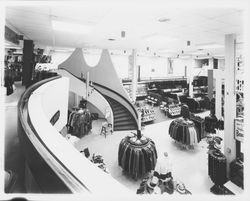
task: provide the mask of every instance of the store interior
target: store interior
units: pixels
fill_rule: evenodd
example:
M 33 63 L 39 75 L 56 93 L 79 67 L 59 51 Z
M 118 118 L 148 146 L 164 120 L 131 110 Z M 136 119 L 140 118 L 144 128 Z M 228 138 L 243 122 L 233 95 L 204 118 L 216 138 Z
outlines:
M 4 105 L 5 117 L 4 144 L 5 194 L 51 193 L 112 194 L 129 195 L 156 194 L 164 196 L 175 195 L 243 195 L 245 190 L 244 151 L 245 87 L 244 73 L 245 59 L 244 50 L 246 42 L 244 32 L 246 14 L 243 6 L 205 7 L 199 6 L 193 8 L 172 4 L 167 6 L 152 4 L 144 4 L 138 12 L 138 5 L 133 7 L 130 3 L 110 4 L 101 3 L 98 8 L 95 3 L 87 3 L 67 5 L 66 2 L 59 6 L 47 3 L 40 7 L 33 5 L 5 6 L 5 34 L 4 65 L 1 85 L 4 89 Z

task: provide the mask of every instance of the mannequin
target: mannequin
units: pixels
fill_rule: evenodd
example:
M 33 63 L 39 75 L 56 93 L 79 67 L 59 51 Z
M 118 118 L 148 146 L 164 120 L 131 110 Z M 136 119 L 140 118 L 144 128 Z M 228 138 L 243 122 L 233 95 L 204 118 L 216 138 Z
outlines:
M 168 153 L 164 151 L 163 155 L 158 157 L 157 162 L 155 168 L 153 172 L 153 176 L 149 184 L 149 186 L 150 188 L 155 187 L 158 185 L 161 189 L 162 193 L 166 192 L 170 194 L 172 194 L 174 190 L 173 180 L 172 173 L 172 165 L 169 160 Z

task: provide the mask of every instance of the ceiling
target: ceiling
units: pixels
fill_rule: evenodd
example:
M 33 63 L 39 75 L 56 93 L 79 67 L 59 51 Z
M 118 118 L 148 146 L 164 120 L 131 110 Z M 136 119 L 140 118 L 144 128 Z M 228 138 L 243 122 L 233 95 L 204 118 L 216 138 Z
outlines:
M 224 48 L 215 48 L 211 49 L 201 48 L 197 45 L 214 43 L 224 45 L 225 34 L 236 33 L 239 48 L 243 41 L 243 12 L 240 8 L 220 7 L 199 8 L 169 7 L 164 4 L 155 6 L 155 4 L 144 6 L 131 6 L 131 4 L 124 4 L 120 5 L 116 4 L 69 4 L 67 6 L 59 4 L 46 6 L 10 6 L 6 8 L 6 23 L 14 27 L 27 38 L 33 40 L 37 46 L 62 47 L 68 47 L 73 48 L 77 47 L 90 48 L 105 48 L 117 50 L 127 50 L 136 49 L 140 52 L 147 52 L 147 47 L 149 47 L 149 52 L 155 52 L 158 54 L 170 54 L 191 53 L 196 52 L 199 48 L 202 53 L 219 54 L 224 54 Z M 89 34 L 71 33 L 52 30 L 51 19 L 56 19 L 76 23 L 91 25 L 92 30 Z M 164 22 L 158 22 L 162 18 L 166 18 L 170 21 Z M 125 38 L 121 38 L 121 31 L 125 31 Z M 115 39 L 115 41 L 108 41 L 109 37 Z M 187 46 L 187 41 L 190 41 L 190 46 Z

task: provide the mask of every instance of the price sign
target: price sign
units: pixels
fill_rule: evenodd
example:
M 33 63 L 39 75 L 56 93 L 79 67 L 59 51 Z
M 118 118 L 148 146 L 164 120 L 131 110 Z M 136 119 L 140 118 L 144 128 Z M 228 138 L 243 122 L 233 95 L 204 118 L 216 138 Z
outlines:
M 241 142 L 243 142 L 244 136 L 244 122 L 242 118 L 239 118 L 235 119 L 235 139 Z

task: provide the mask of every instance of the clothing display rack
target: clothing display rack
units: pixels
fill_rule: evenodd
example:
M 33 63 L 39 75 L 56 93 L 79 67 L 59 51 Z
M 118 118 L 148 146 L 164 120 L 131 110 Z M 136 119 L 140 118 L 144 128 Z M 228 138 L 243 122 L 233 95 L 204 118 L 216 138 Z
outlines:
M 220 193 L 223 194 L 223 192 L 219 192 L 223 189 L 223 184 L 226 183 L 227 179 L 227 175 L 226 174 L 227 170 L 226 163 L 226 158 L 225 156 L 220 150 L 216 149 L 214 150 L 210 150 L 208 153 L 208 173 L 211 179 L 214 183 L 215 185 L 210 189 L 213 193 L 218 194 Z
M 122 168 L 124 172 L 130 176 L 135 179 L 143 177 L 146 173 L 154 169 L 156 164 L 157 158 L 157 153 L 156 149 L 155 144 L 150 138 L 147 138 L 141 135 L 140 131 L 137 131 L 137 135 L 132 133 L 132 134 L 122 139 L 119 145 L 118 156 L 118 165 Z
M 200 142 L 201 138 L 199 137 L 197 129 L 195 126 L 194 122 L 187 119 L 182 118 L 178 118 L 180 119 L 173 120 L 170 125 L 169 130 L 169 134 L 175 141 L 180 142 L 184 145 L 194 145 Z
M 204 119 L 199 116 L 197 116 L 192 113 L 190 115 L 190 121 L 191 119 L 194 123 L 196 128 L 197 128 L 198 134 L 200 139 L 202 139 L 206 137 L 205 126 L 205 119 Z
M 183 145 L 188 146 L 192 146 L 200 142 L 201 138 L 201 137 L 198 132 L 194 122 L 190 120 L 190 115 L 189 108 L 187 105 L 183 105 L 181 108 L 181 113 L 182 117 L 174 120 L 170 123 L 169 130 L 169 134 L 175 141 L 179 142 Z
M 67 123 L 68 128 L 68 132 L 78 137 L 81 137 L 87 134 L 92 128 L 92 123 L 91 114 L 88 109 L 86 109 L 74 108 L 74 109 L 69 116 L 68 121 L 68 125 Z

